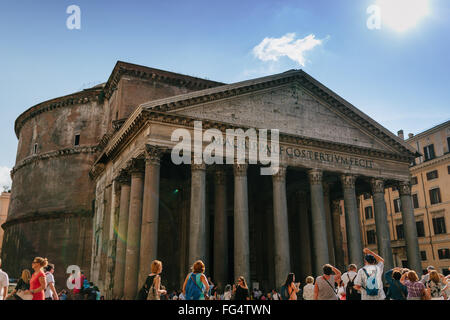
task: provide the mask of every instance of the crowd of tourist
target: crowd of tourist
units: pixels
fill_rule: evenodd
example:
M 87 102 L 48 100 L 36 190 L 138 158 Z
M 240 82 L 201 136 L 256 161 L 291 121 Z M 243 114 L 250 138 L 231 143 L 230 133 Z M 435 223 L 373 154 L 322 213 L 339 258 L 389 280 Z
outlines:
M 385 272 L 383 258 L 365 247 L 364 252 L 364 266 L 358 270 L 356 264 L 350 264 L 347 270 L 343 273 L 335 267 L 328 264 L 324 265 L 322 269 L 323 274 L 315 278 L 311 276 L 306 277 L 304 287 L 300 282 L 296 282 L 294 273 L 289 273 L 283 285 L 278 289 L 273 289 L 266 291 L 261 288 L 249 289 L 246 279 L 242 276 L 238 276 L 234 285 L 229 284 L 223 289 L 216 287 L 211 278 L 205 275 L 205 265 L 200 259 L 191 266 L 191 272 L 187 274 L 183 284 L 181 290 L 169 293 L 162 284 L 161 273 L 163 268 L 162 261 L 154 260 L 151 265 L 151 272 L 147 277 L 136 297 L 137 300 L 290 300 L 450 300 L 450 275 L 446 276 L 437 272 L 433 266 L 428 266 L 426 273 L 420 279 L 415 271 L 404 268 L 394 268 Z M 0 261 L 0 300 L 104 300 L 97 286 L 90 282 L 81 271 L 72 275 L 72 289 L 65 289 L 57 293 L 53 274 L 56 268 L 44 258 L 36 257 L 31 264 L 33 274 L 27 269 L 23 270 L 21 276 L 12 292 L 8 293 L 9 282 L 8 275 L 2 270 Z
M 28 268 L 23 270 L 12 292 L 8 293 L 8 289 L 10 284 L 8 275 L 1 269 L 1 258 L 0 261 L 0 300 L 101 300 L 99 289 L 91 282 L 89 282 L 82 272 L 73 275 L 73 290 L 64 289 L 57 293 L 55 285 L 55 280 L 53 275 L 55 270 L 55 266 L 48 262 L 47 258 L 37 257 L 31 262 L 32 274 Z
M 181 290 L 168 293 L 165 289 L 161 290 L 161 278 L 162 262 L 157 260 L 152 262 L 152 271 L 137 297 L 140 300 L 450 300 L 450 275 L 446 277 L 436 271 L 434 267 L 429 266 L 425 275 L 420 279 L 415 271 L 404 268 L 394 268 L 385 272 L 383 258 L 365 247 L 364 252 L 364 266 L 358 270 L 356 264 L 350 264 L 347 270 L 343 273 L 335 267 L 327 264 L 322 267 L 323 274 L 315 278 L 308 276 L 305 280 L 305 286 L 301 286 L 300 282 L 295 282 L 295 273 L 289 273 L 284 284 L 278 289 L 272 289 L 268 291 L 258 288 L 254 288 L 250 291 L 244 277 L 238 276 L 235 284 L 229 284 L 222 290 L 214 285 L 211 279 L 205 275 L 205 265 L 200 259 L 192 265 L 192 271 L 186 277 Z

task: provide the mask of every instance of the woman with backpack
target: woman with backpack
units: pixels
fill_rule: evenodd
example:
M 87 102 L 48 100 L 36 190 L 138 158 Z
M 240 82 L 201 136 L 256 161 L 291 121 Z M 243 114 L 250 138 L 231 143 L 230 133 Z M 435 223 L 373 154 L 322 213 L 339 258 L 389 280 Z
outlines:
M 204 293 L 209 291 L 209 284 L 207 279 L 205 275 L 204 276 L 205 266 L 201 260 L 197 260 L 192 267 L 192 272 L 187 275 L 184 282 L 183 286 L 182 291 L 185 297 L 185 300 L 204 300 L 208 298 L 207 294 Z
M 295 274 L 293 273 L 289 273 L 285 282 L 281 289 L 281 295 L 283 300 L 297 300 L 297 292 L 299 291 L 299 287 L 300 283 L 295 284 Z
M 148 276 L 143 286 L 137 295 L 137 300 L 160 300 L 160 295 L 166 294 L 166 290 L 161 288 L 161 279 L 160 274 L 162 271 L 162 262 L 158 260 L 154 260 L 151 265 L 151 272 Z

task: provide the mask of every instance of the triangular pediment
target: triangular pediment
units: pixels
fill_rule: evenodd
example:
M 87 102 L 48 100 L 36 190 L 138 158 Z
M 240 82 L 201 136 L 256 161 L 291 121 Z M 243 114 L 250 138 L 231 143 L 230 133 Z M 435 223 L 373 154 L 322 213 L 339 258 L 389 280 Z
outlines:
M 366 133 L 322 103 L 298 85 L 289 85 L 281 87 L 236 97 L 175 111 L 176 113 L 192 117 L 230 123 L 247 127 L 277 129 L 282 133 L 339 143 L 356 145 L 362 147 L 392 152 L 393 150 Z
M 144 108 L 202 119 L 228 123 L 245 127 L 279 129 L 281 133 L 365 148 L 412 157 L 414 153 L 411 147 L 369 117 L 322 85 L 302 71 L 290 71 L 285 73 L 218 87 L 147 103 L 141 106 Z

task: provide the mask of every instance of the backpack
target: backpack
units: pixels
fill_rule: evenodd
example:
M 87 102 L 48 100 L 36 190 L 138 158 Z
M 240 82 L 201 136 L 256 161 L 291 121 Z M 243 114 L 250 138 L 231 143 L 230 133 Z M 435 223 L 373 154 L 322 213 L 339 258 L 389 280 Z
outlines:
M 365 268 L 362 268 L 367 277 L 366 283 L 366 287 L 363 289 L 365 289 L 368 296 L 377 296 L 379 291 L 378 284 L 378 282 L 376 278 L 377 272 L 377 268 L 376 270 L 370 277 Z
M 286 285 L 283 285 L 280 290 L 280 292 L 282 300 L 289 300 L 289 294 L 288 289 Z
M 361 300 L 361 295 L 354 287 L 354 281 L 357 276 L 356 274 L 353 279 L 350 279 L 350 278 L 347 272 L 347 274 L 348 282 L 346 288 L 346 300 Z
M 199 300 L 203 291 L 198 285 L 195 278 L 196 278 L 196 274 L 192 273 L 191 274 L 185 287 L 186 293 L 185 300 Z

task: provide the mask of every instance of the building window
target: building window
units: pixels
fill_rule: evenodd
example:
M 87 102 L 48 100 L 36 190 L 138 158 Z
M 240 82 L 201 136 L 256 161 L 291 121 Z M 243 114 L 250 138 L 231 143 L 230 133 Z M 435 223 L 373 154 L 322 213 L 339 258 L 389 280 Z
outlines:
M 417 185 L 418 183 L 418 178 L 416 177 L 412 177 L 411 181 L 412 185 Z
M 80 134 L 76 134 L 75 137 L 74 145 L 77 146 L 79 146 L 80 142 Z
M 424 149 L 424 153 L 425 161 L 431 160 L 435 158 L 434 146 L 432 143 L 431 145 L 425 146 Z
M 394 209 L 395 213 L 397 213 L 401 211 L 401 203 L 400 199 L 394 199 Z
M 433 218 L 433 227 L 435 235 L 441 234 L 445 234 L 446 232 L 445 218 L 443 217 L 436 217 L 438 218 Z
M 450 259 L 450 249 L 446 248 L 444 249 L 439 249 L 438 251 L 438 255 L 440 260 L 446 259 Z
M 435 188 L 430 190 L 429 189 L 430 201 L 432 205 L 435 204 L 441 203 L 441 199 L 440 190 L 439 188 Z
M 414 194 L 412 195 L 413 205 L 415 209 L 419 208 L 418 195 L 416 194 Z
M 420 251 L 421 259 L 422 261 L 426 261 L 427 260 L 427 256 L 426 251 Z
M 424 222 L 422 221 L 416 221 L 417 236 L 420 237 L 425 237 L 424 224 Z
M 33 154 L 37 154 L 37 152 L 38 144 L 36 144 L 38 143 L 34 144 Z
M 365 215 L 366 219 L 372 219 L 373 217 L 373 210 L 372 206 L 367 206 L 369 207 L 365 207 Z
M 367 236 L 367 243 L 370 244 L 376 244 L 376 241 L 375 230 L 369 230 L 366 232 Z
M 403 239 L 404 239 L 404 233 L 403 224 L 400 224 L 396 226 L 397 238 L 398 240 Z
M 438 172 L 439 171 L 435 170 L 427 173 L 426 172 L 427 180 L 432 180 L 438 178 Z
M 447 153 L 450 153 L 450 137 L 447 137 Z

